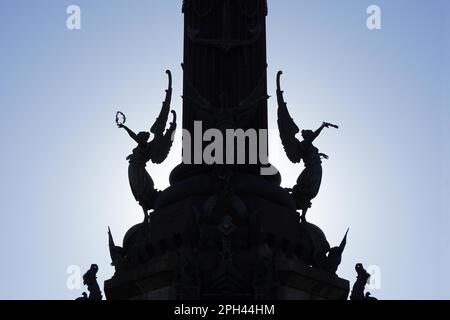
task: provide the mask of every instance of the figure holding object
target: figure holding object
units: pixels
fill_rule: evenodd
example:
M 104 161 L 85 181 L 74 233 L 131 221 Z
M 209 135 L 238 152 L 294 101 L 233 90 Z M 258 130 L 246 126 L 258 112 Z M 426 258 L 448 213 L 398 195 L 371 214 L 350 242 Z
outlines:
M 141 132 L 137 134 L 130 129 L 125 125 L 126 117 L 120 110 L 116 115 L 116 123 L 119 128 L 124 129 L 133 140 L 137 143 L 137 147 L 134 149 L 132 154 L 127 157 L 129 161 L 128 176 L 131 189 L 136 201 L 138 201 L 143 210 L 145 218 L 145 223 L 149 220 L 148 211 L 155 208 L 153 207 L 160 192 L 154 188 L 154 183 L 146 168 L 147 163 L 151 161 L 156 164 L 160 164 L 167 158 L 173 143 L 173 138 L 177 127 L 176 120 L 176 111 L 171 111 L 173 115 L 173 120 L 167 130 L 165 129 L 170 111 L 170 107 L 172 92 L 172 77 L 170 71 L 166 71 L 169 77 L 169 85 L 166 91 L 166 98 L 164 102 L 159 116 L 151 128 L 149 132 Z M 149 142 L 152 133 L 155 137 Z
M 291 162 L 296 163 L 304 162 L 305 168 L 298 178 L 297 183 L 290 191 L 296 202 L 298 210 L 301 210 L 301 221 L 306 223 L 306 213 L 311 206 L 311 202 L 318 194 L 322 180 L 322 159 L 329 159 L 329 156 L 319 151 L 313 144 L 325 128 L 332 128 L 339 129 L 337 125 L 325 122 L 315 131 L 309 130 L 303 130 L 301 133 L 303 140 L 299 141 L 296 137 L 300 130 L 290 115 L 281 88 L 280 79 L 282 74 L 281 70 L 277 76 L 277 90 L 278 112 L 278 124 L 281 140 L 287 156 Z

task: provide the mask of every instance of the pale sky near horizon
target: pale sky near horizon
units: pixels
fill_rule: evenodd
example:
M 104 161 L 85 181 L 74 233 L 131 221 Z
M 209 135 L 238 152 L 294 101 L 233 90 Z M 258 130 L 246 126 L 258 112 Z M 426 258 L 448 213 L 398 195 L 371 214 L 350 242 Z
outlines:
M 142 214 L 129 189 L 126 158 L 134 144 L 114 124 L 114 113 L 119 109 L 126 113 L 129 126 L 136 130 L 148 129 L 159 110 L 166 85 L 165 69 L 171 69 L 174 76 L 173 108 L 181 115 L 183 17 L 181 13 L 181 0 L 70 0 L 0 0 L 0 144 L 2 151 L 0 162 L 0 251 L 3 257 L 0 267 L 0 299 L 74 299 L 87 289 L 69 290 L 66 285 L 68 266 L 79 265 L 85 272 L 93 262 L 100 266 L 100 283 L 112 276 L 106 230 L 110 226 L 119 245 L 126 231 L 141 220 Z M 311 221 L 321 227 L 332 244 L 338 244 L 349 226 L 350 233 L 339 275 L 353 282 L 355 277 L 354 265 L 359 262 L 379 267 L 381 288 L 370 290 L 374 296 L 384 299 L 450 299 L 450 277 L 445 270 L 450 263 L 449 170 L 450 157 L 449 26 L 450 2 L 443 0 L 369 0 L 328 1 L 324 0 L 269 0 L 268 32 L 269 94 L 275 97 L 275 78 L 277 70 L 284 70 L 283 83 L 286 98 L 293 117 L 302 128 L 315 128 L 325 121 L 336 122 L 342 129 L 326 131 L 317 141 L 318 148 L 332 157 L 324 165 L 324 183 L 309 215 Z M 282 152 L 275 130 L 271 140 L 271 160 L 281 171 L 284 186 L 292 186 L 302 170 L 302 166 L 290 164 Z M 159 189 L 168 187 L 168 173 L 182 160 L 178 142 L 165 165 L 148 167 Z M 371 32 L 366 28 L 367 7 L 373 3 L 381 7 L 383 29 Z M 66 28 L 66 8 L 73 3 L 82 9 L 82 30 L 71 31 Z M 276 100 L 269 100 L 270 129 L 276 129 Z

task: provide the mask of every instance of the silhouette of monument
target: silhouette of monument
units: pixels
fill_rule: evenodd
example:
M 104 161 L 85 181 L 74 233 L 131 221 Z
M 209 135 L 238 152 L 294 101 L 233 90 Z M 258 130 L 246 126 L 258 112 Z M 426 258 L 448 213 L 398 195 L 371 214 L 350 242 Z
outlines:
M 137 135 L 125 126 L 125 117 L 120 112 L 117 122 L 118 126 L 125 129 L 138 144 L 130 159 L 129 177 L 134 196 L 143 209 L 146 217 L 143 222 L 131 228 L 124 237 L 122 247 L 117 246 L 110 231 L 109 244 L 112 262 L 116 270 L 114 276 L 104 284 L 106 299 L 161 300 L 188 299 L 192 300 L 235 299 L 251 300 L 274 299 L 286 300 L 317 299 L 347 299 L 349 292 L 349 282 L 336 275 L 346 243 L 347 235 L 339 246 L 332 248 L 320 228 L 306 221 L 305 215 L 319 189 L 322 176 L 321 158 L 325 157 L 311 143 L 324 128 L 334 126 L 326 122 L 317 132 L 304 131 L 302 143 L 295 138 L 298 128 L 290 117 L 279 84 L 278 93 L 280 134 L 288 156 L 294 162 L 304 161 L 305 167 L 297 185 L 289 190 L 280 187 L 281 179 L 279 174 L 268 176 L 260 175 L 263 162 L 234 165 L 195 163 L 196 149 L 185 140 L 183 145 L 184 163 L 175 168 L 170 177 L 171 187 L 158 192 L 144 166 L 149 160 L 160 164 L 170 151 L 171 142 L 166 137 L 171 136 L 176 129 L 175 120 L 165 132 L 165 127 L 169 114 L 172 89 L 170 81 L 163 107 L 156 123 L 155 142 L 148 142 L 150 134 L 143 132 Z M 184 0 L 183 5 L 184 20 L 183 105 L 183 128 L 194 135 L 196 121 L 203 122 L 202 132 L 213 127 L 222 132 L 228 129 L 267 129 L 267 98 L 266 17 L 268 13 L 267 0 Z M 258 147 L 267 145 L 267 138 L 259 136 Z M 299 219 L 298 209 L 303 212 L 303 219 Z M 255 152 L 247 144 L 246 151 Z

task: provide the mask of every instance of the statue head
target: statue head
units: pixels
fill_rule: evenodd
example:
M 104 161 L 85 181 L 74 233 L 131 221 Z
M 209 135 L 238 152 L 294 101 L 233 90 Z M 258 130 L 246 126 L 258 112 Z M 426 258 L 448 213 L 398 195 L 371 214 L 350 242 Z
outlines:
M 302 130 L 302 132 L 301 133 L 304 140 L 311 140 L 313 135 L 314 135 L 314 132 L 311 130 Z
M 83 276 L 83 282 L 84 284 L 89 286 L 90 285 L 94 282 L 96 281 L 96 277 L 99 269 L 98 265 L 94 264 L 92 264 L 90 268 Z
M 147 143 L 150 138 L 150 133 L 148 132 L 141 132 L 137 134 L 137 137 L 140 144 L 142 144 Z
M 370 276 L 370 274 L 364 269 L 363 264 L 359 263 L 355 266 L 356 273 L 357 271 L 358 278 L 364 279 L 362 280 L 365 282 L 367 282 L 369 280 Z
M 362 264 L 361 263 L 357 263 L 359 264 L 356 264 L 355 269 L 358 274 L 361 273 L 364 269 Z

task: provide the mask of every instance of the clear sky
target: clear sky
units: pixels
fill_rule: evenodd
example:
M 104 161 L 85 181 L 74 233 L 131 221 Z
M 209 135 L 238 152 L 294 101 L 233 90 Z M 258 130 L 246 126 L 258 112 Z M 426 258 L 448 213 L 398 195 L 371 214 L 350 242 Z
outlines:
M 129 126 L 137 130 L 148 129 L 159 111 L 166 84 L 165 69 L 171 68 L 175 77 L 173 107 L 181 114 L 181 106 L 183 17 L 181 13 L 181 0 L 57 0 L 0 0 L 0 147 L 0 253 L 0 299 L 74 299 L 85 289 L 68 290 L 66 268 L 78 264 L 85 272 L 93 262 L 100 266 L 99 281 L 112 277 L 107 241 L 107 227 L 111 225 L 117 244 L 131 226 L 141 221 L 142 214 L 128 187 L 126 157 L 133 147 L 132 141 L 114 126 L 114 114 L 119 109 L 127 114 Z M 323 0 L 269 0 L 268 33 L 269 94 L 275 96 L 275 74 L 280 69 L 284 70 L 284 91 L 293 116 L 301 128 L 315 128 L 325 120 L 339 124 L 341 131 L 328 130 L 317 142 L 317 147 L 332 158 L 324 164 L 324 180 L 321 192 L 309 214 L 310 220 L 324 230 L 332 244 L 338 244 L 347 228 L 352 228 L 339 275 L 354 282 L 354 265 L 359 262 L 380 267 L 381 288 L 370 291 L 381 299 L 450 299 L 450 277 L 446 269 L 450 265 L 449 170 L 450 157 L 449 26 L 450 3 L 445 0 L 370 0 L 327 1 Z M 292 186 L 303 167 L 290 164 L 281 153 L 276 131 L 271 138 L 272 162 L 281 170 L 284 186 Z M 159 189 L 168 186 L 168 174 L 181 158 L 179 142 L 165 165 L 148 167 Z M 71 3 L 81 6 L 82 29 L 71 31 L 66 28 L 66 9 Z M 372 3 L 381 7 L 382 30 L 368 31 L 366 9 Z M 276 130 L 276 100 L 269 102 L 271 128 Z

